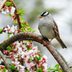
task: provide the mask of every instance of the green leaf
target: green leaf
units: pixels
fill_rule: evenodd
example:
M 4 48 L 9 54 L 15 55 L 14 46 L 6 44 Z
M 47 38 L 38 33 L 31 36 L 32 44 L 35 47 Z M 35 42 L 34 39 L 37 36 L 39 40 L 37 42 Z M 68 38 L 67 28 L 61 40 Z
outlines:
M 15 65 L 12 64 L 10 67 L 11 70 L 15 70 L 16 66 L 15 68 Z
M 31 32 L 36 32 L 31 28 L 32 27 L 28 28 L 28 31 Z
M 38 60 L 41 60 L 41 57 L 39 56 L 34 57 Z
M 2 33 L 3 29 L 1 27 L 0 30 L 0 35 Z
M 24 23 L 25 21 L 23 17 L 21 15 L 20 17 L 21 23 Z
M 12 2 L 8 1 L 4 4 L 7 6 L 12 6 Z
M 24 15 L 24 10 L 22 9 L 18 9 L 17 12 L 20 16 Z
M 48 68 L 48 72 L 63 72 L 62 69 L 61 69 L 59 64 L 56 64 L 53 68 L 51 67 Z
M 3 72 L 6 72 L 8 70 L 5 68 L 4 67 Z
M 59 64 L 56 64 L 55 67 L 57 70 L 60 68 Z
M 28 52 L 29 51 L 33 48 L 27 48 Z
M 38 68 L 36 72 L 43 72 L 42 69 L 43 68 Z
M 10 47 L 9 45 L 6 49 L 9 51 L 13 50 L 12 49 L 11 45 Z

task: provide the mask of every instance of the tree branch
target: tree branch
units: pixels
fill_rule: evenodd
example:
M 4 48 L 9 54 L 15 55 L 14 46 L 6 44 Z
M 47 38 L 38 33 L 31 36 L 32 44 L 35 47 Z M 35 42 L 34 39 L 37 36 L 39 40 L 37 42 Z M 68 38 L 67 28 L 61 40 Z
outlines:
M 0 12 L 1 10 L 2 9 L 4 5 L 7 0 L 5 0 L 1 3 L 3 4 L 0 4 Z
M 56 49 L 51 46 L 50 42 L 46 41 L 41 37 L 38 35 L 31 33 L 20 33 L 18 34 L 13 36 L 2 43 L 0 45 L 0 50 L 2 50 L 6 49 L 7 46 L 18 40 L 30 40 L 38 42 L 44 45 L 50 52 L 60 65 L 62 68 L 64 72 L 71 72 L 70 69 L 67 64 L 62 57 L 57 51 Z

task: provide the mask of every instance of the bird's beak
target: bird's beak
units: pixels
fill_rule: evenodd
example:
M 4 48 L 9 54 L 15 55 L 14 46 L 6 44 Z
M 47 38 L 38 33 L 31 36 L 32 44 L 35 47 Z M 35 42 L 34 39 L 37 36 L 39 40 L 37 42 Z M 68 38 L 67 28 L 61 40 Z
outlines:
M 38 18 L 40 19 L 44 17 L 40 16 Z

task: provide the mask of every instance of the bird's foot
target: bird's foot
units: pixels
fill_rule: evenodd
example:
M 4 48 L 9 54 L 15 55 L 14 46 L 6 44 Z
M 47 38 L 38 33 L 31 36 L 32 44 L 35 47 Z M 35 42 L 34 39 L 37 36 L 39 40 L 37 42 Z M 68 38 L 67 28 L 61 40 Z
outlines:
M 43 37 L 44 40 L 49 41 L 49 39 L 45 37 Z

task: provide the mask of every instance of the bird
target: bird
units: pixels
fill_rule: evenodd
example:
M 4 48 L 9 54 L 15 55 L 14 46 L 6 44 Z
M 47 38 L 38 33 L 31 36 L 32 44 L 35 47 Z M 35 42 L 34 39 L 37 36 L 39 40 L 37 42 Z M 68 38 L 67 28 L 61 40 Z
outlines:
M 59 33 L 58 27 L 55 21 L 52 16 L 48 11 L 44 11 L 39 17 L 39 19 L 38 24 L 39 22 L 38 27 L 39 31 L 44 39 L 48 41 L 53 40 L 55 37 L 56 39 L 60 44 L 62 47 L 63 48 L 67 48 L 67 47 L 62 40 Z

